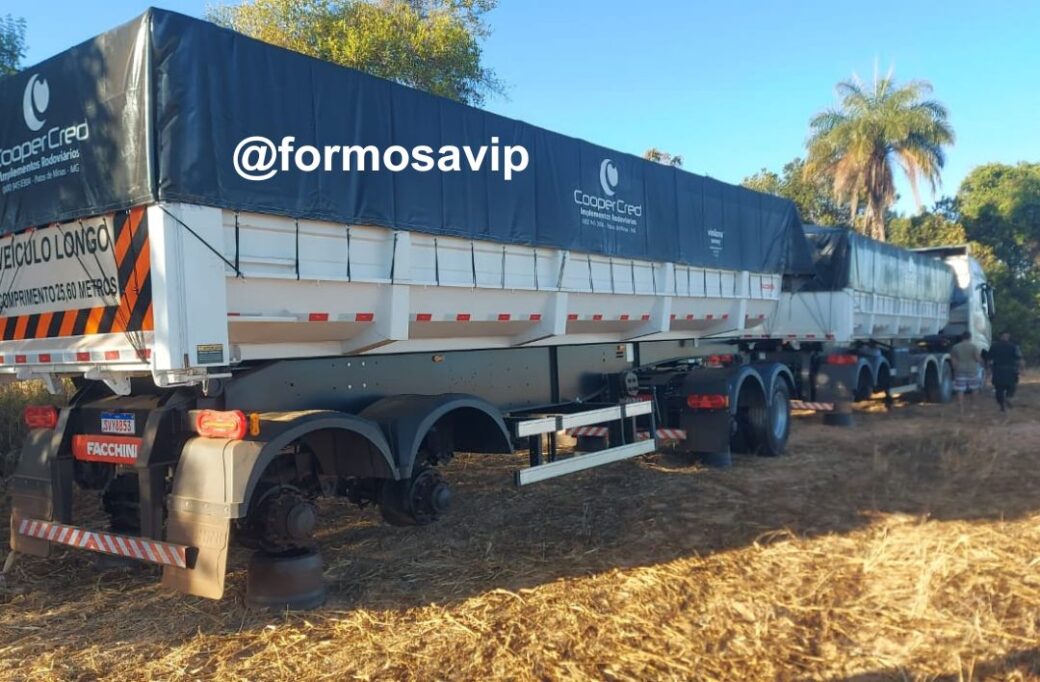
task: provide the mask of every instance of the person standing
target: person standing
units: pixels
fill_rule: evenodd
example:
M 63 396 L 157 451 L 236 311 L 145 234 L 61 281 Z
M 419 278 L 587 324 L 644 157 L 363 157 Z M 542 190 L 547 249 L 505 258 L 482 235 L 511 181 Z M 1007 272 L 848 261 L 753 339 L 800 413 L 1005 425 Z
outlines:
M 1021 351 L 1018 345 L 1012 342 L 1009 331 L 1003 331 L 1000 335 L 999 340 L 993 343 L 989 349 L 988 356 L 992 380 L 995 391 L 996 400 L 1002 412 L 1006 412 L 1007 408 L 1012 407 L 1012 402 L 1019 380 L 1020 373 L 1024 367 L 1024 362 Z
M 962 413 L 964 409 L 964 394 L 972 395 L 982 387 L 981 375 L 984 365 L 980 348 L 971 341 L 971 336 L 968 331 L 961 335 L 961 340 L 950 349 L 950 358 L 954 371 L 954 390 L 958 397 L 958 403 Z

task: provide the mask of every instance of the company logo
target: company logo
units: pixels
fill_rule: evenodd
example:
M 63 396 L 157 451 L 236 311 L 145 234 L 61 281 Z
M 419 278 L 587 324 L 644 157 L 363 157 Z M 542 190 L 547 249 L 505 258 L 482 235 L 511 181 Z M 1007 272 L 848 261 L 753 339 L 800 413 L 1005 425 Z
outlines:
M 605 158 L 600 162 L 598 178 L 602 194 L 590 194 L 579 187 L 573 191 L 573 201 L 579 208 L 583 226 L 611 229 L 628 233 L 634 232 L 643 214 L 643 205 L 630 203 L 624 198 L 618 196 L 620 176 L 618 168 L 611 159 Z
M 610 159 L 604 159 L 601 163 L 599 177 L 601 186 L 605 194 L 609 197 L 614 196 L 619 180 L 617 168 Z
M 31 131 L 39 131 L 43 126 L 46 120 L 40 117 L 45 113 L 49 103 L 49 86 L 46 80 L 40 78 L 39 74 L 34 74 L 28 81 L 23 97 L 23 112 L 26 124 Z
M 73 455 L 76 460 L 128 465 L 133 465 L 138 459 L 142 439 L 123 436 L 104 436 L 75 434 L 72 440 Z
M 719 258 L 723 249 L 723 244 L 725 235 L 724 231 L 718 228 L 710 228 L 706 230 L 709 241 L 708 244 L 709 249 L 715 258 Z

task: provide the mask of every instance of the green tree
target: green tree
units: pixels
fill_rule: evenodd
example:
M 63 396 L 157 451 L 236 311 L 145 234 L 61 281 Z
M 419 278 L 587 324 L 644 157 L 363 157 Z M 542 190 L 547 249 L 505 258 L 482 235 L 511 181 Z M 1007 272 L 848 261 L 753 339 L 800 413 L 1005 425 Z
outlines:
M 796 204 L 804 222 L 822 225 L 850 224 L 850 217 L 848 207 L 842 205 L 833 198 L 826 180 L 820 176 L 813 176 L 806 172 L 803 159 L 797 158 L 784 165 L 781 174 L 765 169 L 744 179 L 742 185 L 751 189 L 788 198 Z
M 945 197 L 938 201 L 930 211 L 925 211 L 913 216 L 895 216 L 889 219 L 887 230 L 888 240 L 892 243 L 910 248 L 918 248 L 967 244 L 969 240 L 964 227 L 959 221 L 956 199 Z M 982 245 L 975 245 L 977 250 Z
M 998 330 L 1006 329 L 1017 339 L 1027 357 L 1033 361 L 1040 360 L 1040 246 L 1040 163 L 1021 163 L 1014 166 L 1002 164 L 987 164 L 973 169 L 962 183 L 957 198 L 960 219 L 968 237 L 988 247 L 994 256 L 987 266 L 987 274 L 995 290 Z
M 21 61 L 24 57 L 26 48 L 25 37 L 26 24 L 23 18 L 15 18 L 8 14 L 0 18 L 0 77 L 18 72 Z
M 850 205 L 850 214 L 858 217 L 859 204 L 864 203 L 863 226 L 867 235 L 880 240 L 885 240 L 885 219 L 888 209 L 896 199 L 893 166 L 899 165 L 909 180 L 917 205 L 921 206 L 919 181 L 926 181 L 934 192 L 940 181 L 940 173 L 945 161 L 945 148 L 955 141 L 946 108 L 938 102 L 927 98 L 932 87 L 924 81 L 913 81 L 898 86 L 889 74 L 867 86 L 857 78 L 839 83 L 836 88 L 840 101 L 838 106 L 819 113 L 811 121 L 811 134 L 808 145 L 809 155 L 806 171 L 811 175 L 822 174 L 829 178 L 835 198 Z
M 958 193 L 958 206 L 968 234 L 971 238 L 989 245 L 999 260 L 1006 265 L 1012 275 L 1026 277 L 1040 272 L 1040 164 L 1022 163 L 1015 166 L 994 163 L 976 167 L 964 180 Z
M 645 151 L 643 155 L 644 159 L 665 165 L 676 167 L 682 167 L 683 160 L 681 155 L 674 155 L 652 147 Z
M 502 93 L 502 86 L 492 70 L 483 66 L 481 41 L 489 32 L 483 17 L 495 6 L 497 0 L 250 0 L 241 4 L 219 6 L 209 10 L 208 19 L 258 39 L 315 57 L 347 66 L 462 102 L 480 105 L 489 94 Z

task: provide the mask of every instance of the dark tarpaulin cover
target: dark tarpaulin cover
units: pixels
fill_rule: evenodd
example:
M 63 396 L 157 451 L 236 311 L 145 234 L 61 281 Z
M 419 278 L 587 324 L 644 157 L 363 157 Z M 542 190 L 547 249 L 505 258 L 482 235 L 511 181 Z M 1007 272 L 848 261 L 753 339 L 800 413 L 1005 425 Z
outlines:
M 949 302 L 954 289 L 953 272 L 945 262 L 931 256 L 874 240 L 846 228 L 828 227 L 810 225 L 803 228 L 812 248 L 812 257 L 815 268 L 815 277 L 800 290 L 836 291 L 847 288 L 871 293 L 939 302 Z
M 109 212 L 152 201 L 154 194 L 150 170 L 147 107 L 147 59 L 149 40 L 147 23 L 138 19 L 87 41 L 37 65 L 0 80 L 0 235 L 39 225 Z
M 578 140 L 253 40 L 203 21 L 160 10 L 150 10 L 135 21 L 0 83 L 2 147 L 28 138 L 21 102 L 30 77 L 45 79 L 61 112 L 49 107 L 46 114 L 60 124 L 92 115 L 90 139 L 80 143 L 80 172 L 2 193 L 2 232 L 126 207 L 148 200 L 182 202 L 355 224 L 371 224 L 430 233 L 712 267 L 775 273 L 811 272 L 809 252 L 795 207 L 790 201 L 716 181 Z M 523 145 L 530 154 L 530 166 L 507 180 L 486 161 L 479 171 L 353 170 L 282 171 L 264 181 L 247 180 L 236 173 L 232 158 L 236 145 L 249 136 L 264 136 L 275 142 L 292 135 L 295 145 L 373 145 L 378 148 L 455 145 Z

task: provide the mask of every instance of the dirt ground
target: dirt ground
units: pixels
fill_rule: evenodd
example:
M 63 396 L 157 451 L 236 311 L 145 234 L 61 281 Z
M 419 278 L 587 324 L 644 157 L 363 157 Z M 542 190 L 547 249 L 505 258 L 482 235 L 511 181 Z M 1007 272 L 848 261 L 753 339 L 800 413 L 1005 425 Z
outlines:
M 891 680 L 1040 679 L 1040 376 L 1033 375 L 1020 391 L 1019 405 L 1008 419 L 999 416 L 989 393 L 962 415 L 956 406 L 906 404 L 887 414 L 878 404 L 858 410 L 854 429 L 824 427 L 814 415 L 795 419 L 789 456 L 777 459 L 739 457 L 733 468 L 713 471 L 665 452 L 516 491 L 510 477 L 524 457 L 459 457 L 445 472 L 456 485 L 456 505 L 450 516 L 430 528 L 401 529 L 383 525 L 376 511 L 342 504 L 326 505 L 321 543 L 330 587 L 329 604 L 321 611 L 292 615 L 259 612 L 243 606 L 245 553 L 238 553 L 225 600 L 216 602 L 167 593 L 149 570 L 97 573 L 86 554 L 69 551 L 50 561 L 20 561 L 0 595 L 0 679 L 426 680 L 431 679 L 760 679 Z

